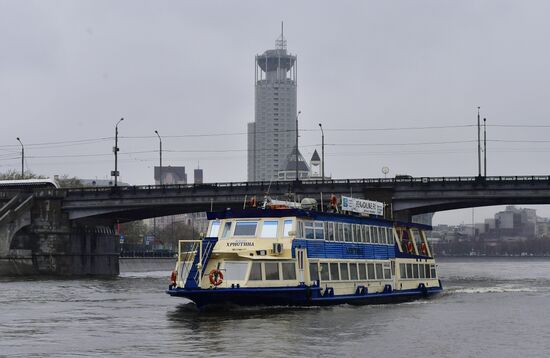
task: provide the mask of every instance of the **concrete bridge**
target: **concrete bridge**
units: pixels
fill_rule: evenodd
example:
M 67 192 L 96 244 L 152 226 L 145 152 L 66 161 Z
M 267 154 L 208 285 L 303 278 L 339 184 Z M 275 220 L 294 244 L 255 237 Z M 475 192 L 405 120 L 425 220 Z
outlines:
M 403 220 L 410 220 L 413 215 L 463 208 L 507 204 L 550 204 L 550 176 L 512 176 L 508 177 L 452 177 L 389 179 L 354 179 L 294 182 L 249 182 L 154 186 L 139 186 L 112 188 L 87 188 L 58 190 L 54 193 L 60 196 L 63 202 L 62 209 L 67 212 L 71 221 L 90 217 L 107 218 L 115 218 L 121 222 L 174 214 L 242 207 L 246 198 L 254 196 L 260 201 L 266 192 L 273 198 L 299 200 L 304 197 L 314 197 L 320 203 L 326 204 L 331 194 L 350 196 L 381 201 L 387 204 L 387 217 L 393 216 Z
M 114 230 L 115 223 L 176 214 L 242 207 L 245 199 L 256 196 L 259 202 L 267 192 L 272 198 L 298 200 L 304 197 L 312 197 L 325 205 L 331 194 L 344 195 L 386 202 L 386 216 L 409 221 L 413 215 L 470 207 L 506 204 L 550 204 L 550 176 L 508 176 L 503 177 L 430 177 L 408 178 L 354 179 L 315 181 L 244 182 L 153 186 L 103 187 L 20 191 L 8 190 L 0 191 L 0 275 L 4 266 L 14 267 L 14 262 L 27 264 L 20 267 L 33 266 L 31 271 L 61 273 L 92 274 L 105 274 L 118 273 L 118 242 Z

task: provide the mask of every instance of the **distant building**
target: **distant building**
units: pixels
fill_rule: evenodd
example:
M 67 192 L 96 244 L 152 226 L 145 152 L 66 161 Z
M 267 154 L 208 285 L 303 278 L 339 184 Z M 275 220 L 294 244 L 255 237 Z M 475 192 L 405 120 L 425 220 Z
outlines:
M 185 166 L 179 166 L 175 167 L 169 166 L 165 166 L 161 167 L 155 166 L 154 169 L 154 174 L 155 184 L 173 185 L 174 184 L 187 184 L 187 175 L 185 171 Z
M 550 220 L 547 218 L 537 218 L 536 231 L 538 239 L 539 238 L 546 239 L 550 238 Z
M 322 179 L 321 164 L 321 159 L 318 153 L 315 149 L 311 159 L 310 160 L 310 170 L 309 177 L 312 179 L 318 179 L 316 178 Z
M 281 180 L 292 180 L 296 179 L 296 168 L 298 171 L 298 177 L 301 179 L 305 179 L 309 178 L 310 174 L 310 169 L 304 158 L 298 150 L 298 164 L 296 164 L 296 151 L 295 146 L 292 151 L 288 154 L 283 166 L 278 171 L 276 179 Z
M 536 236 L 537 218 L 535 209 L 517 208 L 514 206 L 507 206 L 505 210 L 495 214 L 495 234 L 499 237 L 517 237 L 532 238 Z
M 432 225 L 434 213 L 423 213 L 425 214 L 414 215 L 412 218 L 412 222 L 427 225 Z
M 194 172 L 194 184 L 202 184 L 203 182 L 203 170 L 201 169 L 195 169 Z
M 165 228 L 176 223 L 183 222 L 188 225 L 193 226 L 197 232 L 205 232 L 207 224 L 206 213 L 191 213 L 189 214 L 181 214 L 148 219 L 148 224 L 152 230 L 153 235 L 157 231 Z M 161 184 L 161 177 L 163 185 L 187 184 L 187 175 L 185 170 L 185 166 L 164 166 L 161 168 L 155 165 L 154 170 L 154 178 L 157 185 Z M 194 169 L 194 183 L 202 183 L 203 179 L 203 169 Z
M 296 134 L 297 98 L 297 57 L 287 52 L 286 41 L 281 28 L 281 35 L 276 41 L 275 49 L 268 50 L 255 58 L 255 121 L 248 124 L 248 181 L 266 181 L 277 180 L 279 171 L 284 164 L 295 145 Z

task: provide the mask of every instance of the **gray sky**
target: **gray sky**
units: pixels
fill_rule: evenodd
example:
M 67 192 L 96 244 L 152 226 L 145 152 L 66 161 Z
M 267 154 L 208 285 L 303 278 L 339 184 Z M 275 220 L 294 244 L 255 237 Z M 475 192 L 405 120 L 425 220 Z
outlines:
M 119 166 L 122 181 L 138 184 L 153 183 L 153 166 L 158 163 L 156 128 L 163 137 L 164 165 L 184 165 L 191 170 L 199 164 L 205 171 L 205 181 L 239 181 L 246 180 L 246 123 L 254 120 L 254 55 L 274 46 L 283 19 L 289 50 L 298 56 L 298 98 L 301 128 L 306 129 L 300 140 L 306 158 L 320 145 L 319 121 L 324 125 L 326 137 L 326 172 L 336 178 L 382 177 L 381 166 L 389 166 L 391 175 L 436 176 L 477 175 L 476 114 L 478 104 L 490 125 L 550 125 L 548 113 L 550 50 L 548 44 L 550 3 L 546 1 L 342 1 L 336 2 L 278 1 L 276 6 L 271 2 L 247 1 L 0 1 L 0 172 L 20 168 L 18 135 L 25 144 L 28 169 L 44 175 L 65 174 L 86 178 L 106 178 L 113 166 L 112 141 L 116 121 L 121 117 Z M 550 150 L 550 127 L 488 127 L 488 175 L 548 174 L 548 154 Z M 471 222 L 471 210 L 436 214 L 436 222 Z M 448 128 L 375 131 L 371 129 L 419 127 L 425 126 L 469 126 Z M 476 209 L 479 218 L 495 209 Z M 550 215 L 548 207 L 539 208 L 539 214 Z M 210 137 L 184 137 L 197 134 L 216 134 Z

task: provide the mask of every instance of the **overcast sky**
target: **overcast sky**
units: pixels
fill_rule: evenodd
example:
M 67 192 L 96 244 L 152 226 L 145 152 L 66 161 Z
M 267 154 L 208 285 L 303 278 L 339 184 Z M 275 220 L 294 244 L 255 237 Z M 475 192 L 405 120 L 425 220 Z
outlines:
M 488 124 L 488 175 L 548 174 L 550 131 L 549 115 L 550 63 L 548 1 L 293 1 L 262 2 L 258 1 L 0 1 L 0 172 L 20 168 L 18 135 L 25 144 L 27 169 L 43 175 L 66 174 L 83 178 L 107 178 L 114 165 L 112 150 L 115 124 L 121 116 L 119 169 L 122 181 L 137 184 L 153 183 L 153 166 L 158 164 L 158 142 L 154 129 L 163 136 L 164 165 L 185 165 L 189 172 L 200 164 L 206 181 L 246 181 L 246 124 L 254 119 L 254 56 L 273 47 L 283 20 L 289 51 L 298 56 L 298 107 L 302 112 L 300 119 L 302 151 L 307 158 L 321 145 L 318 123 L 324 124 L 326 143 L 326 172 L 336 178 L 380 177 L 382 166 L 390 167 L 390 175 L 436 176 L 477 175 L 476 113 L 478 105 Z M 471 222 L 471 209 L 437 214 L 436 222 Z M 495 209 L 475 209 L 480 219 Z M 550 215 L 549 207 L 539 207 L 539 214 Z M 446 127 L 427 129 L 405 129 L 412 127 Z

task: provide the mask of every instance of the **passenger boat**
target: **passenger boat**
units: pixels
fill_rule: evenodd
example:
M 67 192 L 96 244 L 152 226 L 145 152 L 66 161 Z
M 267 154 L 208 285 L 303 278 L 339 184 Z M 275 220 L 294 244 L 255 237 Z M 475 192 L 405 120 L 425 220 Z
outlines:
M 233 305 L 252 306 L 263 305 L 318 306 L 341 304 L 368 304 L 397 303 L 431 296 L 443 290 L 436 271 L 436 264 L 425 233 L 431 226 L 395 221 L 374 215 L 364 216 L 364 209 L 381 203 L 342 197 L 343 204 L 354 200 L 362 215 L 352 214 L 333 205 L 332 212 L 315 210 L 315 202 L 311 200 L 302 206 L 272 201 L 263 207 L 207 213 L 209 223 L 207 236 L 200 240 L 183 240 L 179 242 L 177 263 L 167 293 L 172 296 L 188 298 L 200 308 L 207 305 Z

